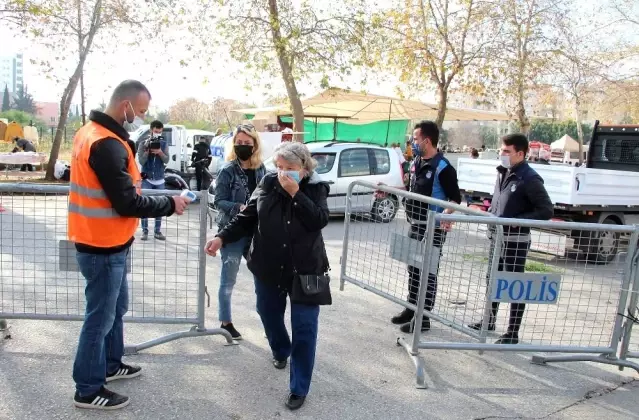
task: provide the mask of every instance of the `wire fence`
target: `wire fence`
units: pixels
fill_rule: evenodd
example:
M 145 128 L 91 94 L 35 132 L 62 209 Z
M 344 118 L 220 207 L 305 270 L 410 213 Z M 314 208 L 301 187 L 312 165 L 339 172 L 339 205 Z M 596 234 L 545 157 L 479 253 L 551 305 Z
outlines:
M 0 184 L 0 202 L 5 210 L 0 216 L 0 319 L 83 320 L 85 308 L 84 290 L 85 280 L 79 271 L 75 257 L 75 245 L 67 241 L 68 186 Z M 204 193 L 198 204 L 192 204 L 183 215 L 161 218 L 161 231 L 167 240 L 154 239 L 155 219 L 148 220 L 150 231 L 149 240 L 141 241 L 141 227 L 136 233 L 129 257 L 129 311 L 125 320 L 131 322 L 195 325 L 204 334 L 209 334 L 204 326 L 205 272 L 206 263 L 203 248 L 205 242 L 208 222 L 208 204 Z M 179 191 L 143 190 L 143 194 L 158 195 L 179 194 Z M 211 330 L 214 334 L 221 333 L 217 330 Z
M 413 334 L 401 337 L 399 341 L 414 359 L 418 370 L 418 386 L 424 387 L 423 362 L 416 357 L 420 348 L 437 349 L 496 350 L 571 353 L 581 356 L 534 358 L 537 363 L 579 360 L 589 360 L 607 363 L 616 358 L 619 340 L 623 337 L 623 316 L 631 288 L 630 261 L 636 252 L 639 233 L 636 227 L 495 218 L 483 212 L 384 186 L 357 181 L 351 185 L 347 198 L 347 214 L 342 262 L 341 283 L 352 283 L 398 304 L 416 314 L 412 321 L 405 323 L 403 331 Z M 392 220 L 383 222 L 365 212 L 355 211 L 355 205 L 367 195 L 373 203 L 383 197 L 391 197 L 399 206 Z M 614 251 L 614 259 L 602 251 L 602 245 Z M 456 210 L 454 215 L 439 214 L 443 209 Z M 566 249 L 573 243 L 580 244 L 579 249 Z M 615 361 L 620 366 L 639 366 Z
M 620 357 L 622 360 L 635 359 L 639 359 L 639 252 L 635 254 L 632 266 L 632 277 L 634 281 L 633 287 L 628 291 L 631 293 L 625 314 L 625 318 L 623 330 L 624 332 L 623 340 L 621 344 L 621 352 Z

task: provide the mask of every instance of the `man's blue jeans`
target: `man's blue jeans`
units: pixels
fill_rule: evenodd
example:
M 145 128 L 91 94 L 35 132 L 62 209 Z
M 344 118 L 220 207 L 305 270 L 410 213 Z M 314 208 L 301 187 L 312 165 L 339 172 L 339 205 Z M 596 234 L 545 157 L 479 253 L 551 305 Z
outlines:
M 220 249 L 222 265 L 220 279 L 220 285 L 218 294 L 219 312 L 219 318 L 221 322 L 232 322 L 231 309 L 231 301 L 232 293 L 236 280 L 244 250 L 251 239 L 250 237 L 244 237 L 238 241 L 224 246 Z
M 280 361 L 286 360 L 290 355 L 290 393 L 300 396 L 306 396 L 309 391 L 314 366 L 317 340 L 318 327 L 319 305 L 309 305 L 291 304 L 291 314 L 292 342 L 289 336 L 285 325 L 284 318 L 287 302 L 287 294 L 272 286 L 265 284 L 255 277 L 255 287 L 257 298 L 257 311 L 261 318 L 274 358 Z
M 117 253 L 101 255 L 97 254 L 77 253 L 77 260 L 82 274 L 85 278 L 86 282 L 85 292 L 86 306 L 85 318 L 80 335 L 76 357 L 73 368 L 73 378 L 76 384 L 76 389 L 81 396 L 87 396 L 99 391 L 106 381 L 106 374 L 116 372 L 120 366 L 124 352 L 123 329 L 123 317 L 128 309 L 128 288 L 126 276 L 126 268 L 129 249 Z
M 165 189 L 165 184 L 156 185 L 152 184 L 146 180 L 142 180 L 142 189 L 154 189 L 161 190 Z M 157 217 L 159 218 L 155 218 L 155 228 L 154 232 L 158 234 L 161 230 L 162 217 Z M 143 233 L 148 233 L 148 218 L 141 218 L 141 224 Z

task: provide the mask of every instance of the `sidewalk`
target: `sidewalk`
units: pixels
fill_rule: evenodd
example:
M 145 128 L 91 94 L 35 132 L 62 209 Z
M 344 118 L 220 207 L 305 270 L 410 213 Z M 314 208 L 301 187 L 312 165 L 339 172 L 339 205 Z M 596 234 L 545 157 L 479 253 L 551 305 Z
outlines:
M 11 321 L 13 339 L 0 343 L 0 419 L 92 419 L 111 418 L 143 420 L 179 419 L 381 419 L 488 419 L 492 418 L 563 419 L 634 419 L 639 411 L 639 385 L 631 380 L 639 376 L 632 371 L 619 372 L 616 368 L 584 363 L 539 366 L 531 364 L 529 355 L 443 351 L 425 352 L 429 390 L 419 390 L 414 387 L 413 365 L 402 348 L 395 345 L 398 332 L 387 320 L 399 308 L 352 285 L 340 293 L 334 283 L 334 306 L 322 309 L 316 369 L 311 392 L 304 409 L 292 414 L 283 405 L 288 383 L 288 372 L 272 369 L 267 343 L 255 311 L 252 279 L 242 266 L 234 299 L 234 322 L 246 339 L 238 346 L 224 346 L 222 338 L 214 337 L 182 340 L 151 349 L 127 360 L 145 368 L 142 378 L 112 383 L 113 389 L 131 396 L 132 404 L 116 414 L 89 412 L 73 408 L 71 369 L 80 323 Z M 182 328 L 162 325 L 127 325 L 127 342 L 140 342 Z M 217 327 L 215 307 L 218 274 L 216 262 L 211 260 L 208 269 L 209 289 L 213 298 L 207 321 L 209 327 Z

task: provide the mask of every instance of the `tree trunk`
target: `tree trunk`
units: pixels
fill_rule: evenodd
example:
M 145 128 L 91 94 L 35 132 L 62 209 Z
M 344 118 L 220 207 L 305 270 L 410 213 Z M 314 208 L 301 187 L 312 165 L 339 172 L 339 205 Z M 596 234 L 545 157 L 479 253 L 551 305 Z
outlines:
M 583 162 L 583 153 L 584 135 L 583 130 L 580 113 L 580 101 L 579 97 L 575 97 L 574 106 L 575 104 L 575 119 L 577 126 L 578 139 L 579 164 L 581 165 Z
M 92 21 L 87 38 L 86 45 L 81 52 L 77 66 L 64 91 L 60 103 L 60 116 L 49 157 L 45 179 L 51 181 L 55 179 L 54 174 L 54 167 L 59 155 L 59 150 L 61 145 L 70 107 L 79 81 L 83 71 L 84 64 L 92 46 L 92 43 L 99 26 L 102 10 L 102 0 L 97 0 L 94 7 Z
M 438 93 L 437 112 L 436 123 L 441 132 L 447 109 L 448 87 L 440 84 L 438 87 Z
M 271 31 L 274 45 L 282 72 L 283 79 L 291 106 L 294 120 L 294 131 L 304 132 L 304 112 L 301 100 L 296 85 L 293 73 L 293 63 L 288 53 L 288 47 L 285 40 L 281 37 L 280 22 L 277 0 L 268 0 Z M 296 141 L 303 142 L 304 134 L 294 136 Z
M 516 109 L 515 113 L 519 124 L 521 133 L 528 136 L 530 129 L 530 121 L 527 116 L 525 107 L 524 96 L 524 90 L 523 85 L 520 85 L 517 100 Z
M 54 174 L 54 167 L 59 155 L 59 150 L 61 145 L 71 103 L 79 81 L 81 69 L 79 70 L 84 63 L 83 59 L 78 65 L 75 71 L 63 93 L 60 103 L 60 116 L 50 154 L 45 179 L 51 181 L 55 179 Z

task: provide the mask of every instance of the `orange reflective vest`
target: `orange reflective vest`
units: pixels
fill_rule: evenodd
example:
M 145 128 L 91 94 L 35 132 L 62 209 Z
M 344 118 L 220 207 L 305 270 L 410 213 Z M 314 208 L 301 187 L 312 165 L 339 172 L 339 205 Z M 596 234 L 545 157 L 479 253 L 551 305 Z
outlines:
M 109 248 L 124 245 L 132 238 L 138 226 L 139 218 L 122 217 L 113 208 L 89 162 L 91 147 L 95 142 L 105 138 L 114 138 L 120 141 L 128 153 L 128 166 L 127 171 L 131 177 L 134 185 L 140 192 L 141 176 L 131 149 L 127 143 L 114 133 L 92 121 L 81 128 L 74 137 L 71 170 L 71 177 L 68 212 L 68 239 L 73 242 L 100 248 Z

